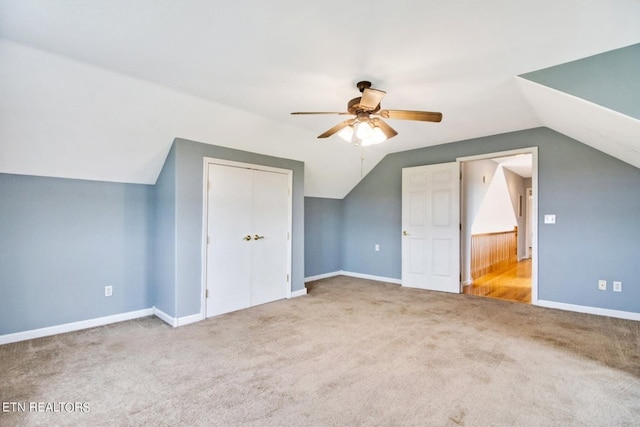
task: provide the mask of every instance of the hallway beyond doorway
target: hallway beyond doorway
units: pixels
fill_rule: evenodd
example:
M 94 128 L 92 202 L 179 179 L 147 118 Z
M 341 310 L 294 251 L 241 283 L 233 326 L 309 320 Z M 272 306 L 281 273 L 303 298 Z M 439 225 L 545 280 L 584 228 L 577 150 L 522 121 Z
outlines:
M 525 303 L 531 303 L 531 279 L 532 263 L 531 259 L 526 259 L 519 262 L 513 262 L 503 268 L 492 272 L 474 280 L 472 284 L 463 287 L 463 293 L 467 294 L 508 300 Z

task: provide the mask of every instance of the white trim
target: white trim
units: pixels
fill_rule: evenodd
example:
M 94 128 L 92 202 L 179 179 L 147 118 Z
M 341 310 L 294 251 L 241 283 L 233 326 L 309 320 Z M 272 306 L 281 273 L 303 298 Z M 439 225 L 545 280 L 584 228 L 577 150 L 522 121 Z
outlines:
M 499 157 L 503 157 L 514 156 L 520 154 L 525 154 L 530 153 L 537 152 L 538 147 L 525 147 L 524 148 L 508 150 L 504 151 L 494 152 L 483 154 L 469 156 L 459 157 L 456 160 L 460 162 L 466 162 L 478 160 L 490 159 Z
M 64 324 L 32 330 L 2 335 L 0 335 L 0 345 L 49 336 L 70 332 L 96 327 L 153 315 L 153 310 L 150 308 L 108 316 Z
M 342 271 L 335 271 L 333 272 L 328 273 L 307 277 L 304 280 L 305 283 L 309 282 L 323 279 L 333 277 L 340 275 L 344 274 L 343 273 Z
M 396 284 L 401 284 L 401 279 L 390 278 L 386 277 L 358 273 L 346 271 L 341 271 L 340 274 L 341 275 L 352 277 L 378 281 Z
M 532 230 L 532 265 L 531 288 L 531 304 L 536 305 L 538 302 L 538 214 L 538 198 L 539 194 L 538 185 L 538 146 L 510 150 L 457 158 L 457 162 L 464 162 L 476 160 L 489 159 L 497 157 L 503 157 L 521 154 L 532 154 L 532 183 L 533 199 L 531 216 L 532 220 L 531 224 Z
M 294 298 L 302 296 L 307 295 L 307 289 L 306 287 L 302 289 L 297 291 L 292 291 L 288 297 L 289 298 Z
M 543 307 L 568 311 L 590 314 L 595 315 L 612 317 L 630 320 L 640 321 L 640 313 L 631 312 L 586 306 L 576 305 L 543 300 L 538 300 L 536 305 Z
M 293 170 L 289 169 L 279 168 L 256 164 L 240 162 L 210 157 L 203 157 L 203 179 L 202 186 L 203 190 L 202 194 L 203 206 L 202 231 L 201 265 L 202 265 L 201 278 L 201 319 L 198 320 L 206 319 L 206 307 L 207 273 L 207 253 L 208 247 L 207 243 L 208 223 L 208 166 L 212 164 L 278 173 L 287 175 L 289 191 L 288 198 L 288 235 L 289 237 L 287 247 L 287 277 L 290 279 L 285 283 L 286 289 L 285 298 L 292 298 L 292 293 L 291 289 L 292 283 L 292 253 L 293 231 Z
M 175 317 L 170 316 L 161 310 L 154 306 L 152 309 L 154 315 L 165 322 L 166 323 L 173 327 L 177 327 L 178 325 L 178 321 Z
M 202 313 L 176 318 L 171 316 L 154 306 L 152 309 L 154 315 L 166 323 L 173 327 L 185 326 L 186 325 L 204 320 L 204 317 Z
M 197 313 L 197 314 L 181 317 L 177 319 L 177 326 L 184 326 L 189 324 L 198 322 L 205 319 L 202 313 Z
M 201 246 L 201 308 L 200 312 L 202 313 L 204 318 L 206 318 L 206 309 L 207 277 L 207 269 L 206 264 L 208 260 L 208 246 L 207 242 L 208 228 L 208 157 L 203 157 L 203 169 L 202 192 L 203 208 Z
M 293 280 L 292 269 L 292 257 L 293 227 L 293 170 L 288 170 L 280 169 L 280 171 L 286 171 L 288 179 L 288 216 L 287 220 L 288 224 L 288 229 L 287 260 L 287 285 L 286 283 L 287 290 L 286 294 L 288 299 L 292 297 L 292 289 L 291 289 Z M 306 294 L 306 287 L 305 292 Z
M 390 283 L 397 284 L 401 284 L 401 279 L 398 279 L 380 276 L 358 273 L 341 270 L 340 271 L 336 271 L 319 275 L 307 277 L 305 279 L 305 283 L 313 281 L 342 275 L 345 276 L 364 279 Z

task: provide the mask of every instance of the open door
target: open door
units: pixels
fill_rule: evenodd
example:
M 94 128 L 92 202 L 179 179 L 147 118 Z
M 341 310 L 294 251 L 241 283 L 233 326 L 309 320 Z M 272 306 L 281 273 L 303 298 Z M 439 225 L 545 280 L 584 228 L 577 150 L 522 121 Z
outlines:
M 402 173 L 402 286 L 456 293 L 460 293 L 460 181 L 459 162 L 404 168 Z

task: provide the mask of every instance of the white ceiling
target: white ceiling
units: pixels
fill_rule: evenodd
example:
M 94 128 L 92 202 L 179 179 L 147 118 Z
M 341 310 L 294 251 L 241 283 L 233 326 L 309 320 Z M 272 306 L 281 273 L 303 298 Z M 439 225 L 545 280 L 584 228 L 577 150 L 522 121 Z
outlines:
M 533 169 L 533 156 L 530 154 L 518 154 L 518 155 L 495 158 L 491 159 L 495 162 L 502 165 L 505 168 L 511 171 L 524 178 L 531 178 Z
M 382 103 L 385 108 L 442 111 L 445 119 L 439 124 L 388 120 L 400 135 L 381 145 L 366 150 L 365 174 L 387 153 L 545 125 L 543 113 L 549 101 L 530 102 L 516 75 L 640 42 L 640 0 L 617 0 L 590 2 L 575 0 L 506 0 L 441 2 L 412 0 L 391 3 L 375 0 L 305 2 L 290 0 L 255 1 L 93 0 L 0 0 L 0 172 L 144 183 L 154 183 L 173 139 L 177 137 L 305 161 L 305 195 L 341 198 L 361 179 L 360 151 L 335 137 L 318 141 L 316 136 L 344 118 L 337 116 L 290 116 L 291 111 L 341 111 L 348 100 L 358 95 L 354 83 L 366 78 L 388 93 Z

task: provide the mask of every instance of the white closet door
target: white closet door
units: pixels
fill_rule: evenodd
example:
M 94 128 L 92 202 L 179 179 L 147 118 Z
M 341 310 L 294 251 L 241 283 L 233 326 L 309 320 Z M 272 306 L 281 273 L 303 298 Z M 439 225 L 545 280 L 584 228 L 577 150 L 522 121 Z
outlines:
M 206 302 L 206 313 L 209 317 L 285 298 L 287 294 L 289 211 L 289 178 L 287 174 L 263 171 L 233 166 L 208 164 L 207 223 L 208 242 L 207 247 L 206 284 L 208 295 Z
M 253 175 L 252 170 L 218 165 L 209 165 L 208 216 L 207 285 L 208 292 L 207 305 L 207 316 L 212 316 L 245 308 L 251 306 L 251 270 L 249 266 L 251 261 L 252 240 L 246 240 L 246 235 L 251 237 L 252 211 L 252 189 Z
M 287 279 L 288 203 L 288 179 L 287 175 L 279 173 L 259 171 L 253 171 L 253 226 L 254 240 L 257 235 L 259 239 L 252 241 L 252 269 L 251 304 L 255 305 L 286 298 L 287 294 Z
M 460 187 L 458 162 L 408 168 L 404 168 L 402 174 L 402 225 L 403 229 L 402 246 L 402 286 L 458 293 L 460 288 L 459 185 Z

